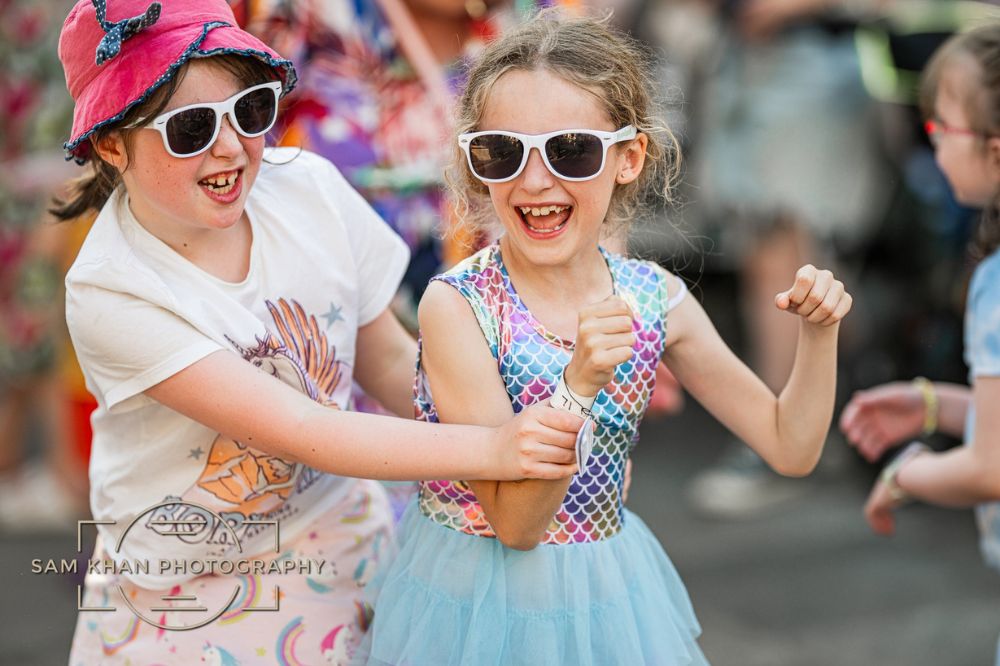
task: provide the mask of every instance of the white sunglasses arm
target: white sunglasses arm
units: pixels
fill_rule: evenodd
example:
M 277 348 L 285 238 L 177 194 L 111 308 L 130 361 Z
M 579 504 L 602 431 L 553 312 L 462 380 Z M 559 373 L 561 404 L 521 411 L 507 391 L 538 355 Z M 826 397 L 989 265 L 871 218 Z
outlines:
M 634 139 L 637 135 L 637 131 L 636 127 L 632 125 L 628 125 L 613 133 L 610 138 L 611 143 L 617 143 L 628 140 Z

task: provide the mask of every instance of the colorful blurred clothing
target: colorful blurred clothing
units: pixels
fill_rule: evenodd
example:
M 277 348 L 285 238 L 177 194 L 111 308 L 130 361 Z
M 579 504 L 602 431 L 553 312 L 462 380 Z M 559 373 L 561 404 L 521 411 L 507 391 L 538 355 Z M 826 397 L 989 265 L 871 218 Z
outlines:
M 383 13 L 374 0 L 326 0 L 304 3 L 265 0 L 234 2 L 234 11 L 249 29 L 294 62 L 301 78 L 280 118 L 276 132 L 282 144 L 302 146 L 329 159 L 411 248 L 411 265 L 403 283 L 409 285 L 416 303 L 430 278 L 440 269 L 442 220 L 447 219 L 443 174 L 451 155 L 452 122 L 405 56 Z M 457 95 L 463 85 L 466 60 L 495 32 L 494 21 L 477 21 L 472 26 L 474 37 L 466 45 L 463 56 L 445 68 L 444 76 L 451 94 Z
M 17 182 L 19 160 L 37 151 L 57 149 L 71 113 L 70 99 L 64 85 L 55 46 L 59 27 L 71 3 L 60 1 L 0 0 L 0 63 L 0 183 L 0 388 L 25 376 L 33 376 L 49 368 L 55 355 L 54 333 L 47 312 L 58 293 L 58 277 L 48 263 L 29 257 L 30 236 L 45 204 L 44 192 L 28 191 Z
M 714 43 L 717 53 L 704 59 L 717 65 L 703 92 L 697 146 L 692 175 L 704 215 L 704 231 L 714 242 L 721 260 L 741 260 L 777 220 L 795 221 L 821 241 L 836 239 L 840 247 L 856 247 L 870 236 L 886 197 L 878 147 L 875 108 L 862 86 L 857 54 L 850 34 L 831 34 L 817 26 L 803 26 L 781 32 L 768 41 L 748 42 L 729 32 Z

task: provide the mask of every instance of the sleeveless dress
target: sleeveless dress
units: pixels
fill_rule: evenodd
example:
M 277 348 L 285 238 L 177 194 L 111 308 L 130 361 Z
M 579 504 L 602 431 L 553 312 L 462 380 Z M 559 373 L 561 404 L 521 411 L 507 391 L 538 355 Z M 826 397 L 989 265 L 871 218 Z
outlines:
M 621 498 L 625 465 L 653 387 L 656 366 L 664 348 L 666 312 L 684 296 L 684 291 L 668 299 L 666 272 L 654 263 L 613 256 L 603 251 L 617 292 L 637 313 L 634 357 L 619 366 L 613 381 L 598 396 L 593 408 L 596 440 L 587 468 L 575 477 L 541 544 L 531 551 L 509 550 L 497 539 L 470 486 L 460 481 L 424 482 L 400 523 L 398 555 L 369 586 L 375 605 L 375 619 L 356 660 L 361 663 L 430 665 L 461 664 L 687 665 L 707 663 L 695 640 L 701 632 L 682 581 L 654 536 L 639 518 L 624 508 Z M 456 288 L 470 304 L 497 364 L 515 412 L 549 398 L 573 352 L 573 342 L 551 334 L 530 314 L 515 292 L 495 243 L 436 278 Z M 435 423 L 438 415 L 418 358 L 415 388 L 418 418 Z

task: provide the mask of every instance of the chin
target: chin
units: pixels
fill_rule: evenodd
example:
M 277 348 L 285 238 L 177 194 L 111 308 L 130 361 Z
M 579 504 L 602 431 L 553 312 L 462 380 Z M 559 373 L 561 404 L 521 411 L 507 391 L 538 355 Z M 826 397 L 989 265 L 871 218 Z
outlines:
M 578 253 L 578 248 L 566 237 L 554 242 L 540 242 L 529 239 L 522 239 L 518 244 L 518 249 L 533 265 L 549 267 L 561 266 L 570 263 Z
M 205 222 L 205 226 L 211 229 L 224 230 L 229 229 L 238 224 L 243 215 L 243 210 L 241 207 L 238 211 L 226 212 L 226 214 L 209 216 Z

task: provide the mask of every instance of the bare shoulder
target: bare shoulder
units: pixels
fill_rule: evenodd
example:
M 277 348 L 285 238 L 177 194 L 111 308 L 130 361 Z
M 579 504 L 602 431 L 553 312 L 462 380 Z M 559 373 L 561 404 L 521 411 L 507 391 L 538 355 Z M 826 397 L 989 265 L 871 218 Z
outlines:
M 426 290 L 418 307 L 418 319 L 424 350 L 424 357 L 426 362 L 428 354 L 435 357 L 442 356 L 461 362 L 489 363 L 495 366 L 487 341 L 470 303 L 466 299 L 456 288 L 442 281 L 433 281 Z
M 464 296 L 455 288 L 441 280 L 434 280 L 429 284 L 422 297 L 418 307 L 418 319 L 422 329 L 425 324 L 432 324 L 453 318 L 461 319 L 466 318 L 474 322 L 474 315 Z
M 490 346 L 470 304 L 458 290 L 445 282 L 435 281 L 426 290 L 419 306 L 418 313 L 422 342 L 421 365 L 428 379 L 441 422 L 476 424 L 496 426 L 505 422 L 513 416 L 512 407 Z
M 446 341 L 450 344 L 484 338 L 471 305 L 459 290 L 447 283 L 435 280 L 427 287 L 418 307 L 418 321 L 422 338 L 425 344 L 438 340 Z
M 673 347 L 686 340 L 697 337 L 715 333 L 714 328 L 697 298 L 689 293 L 685 281 L 670 272 L 668 276 L 668 298 L 670 304 L 666 327 L 667 333 L 666 350 L 668 354 Z
M 680 299 L 686 299 L 688 290 L 687 283 L 679 276 L 675 273 L 661 266 L 660 269 L 663 277 L 667 298 L 673 307 L 680 303 Z

